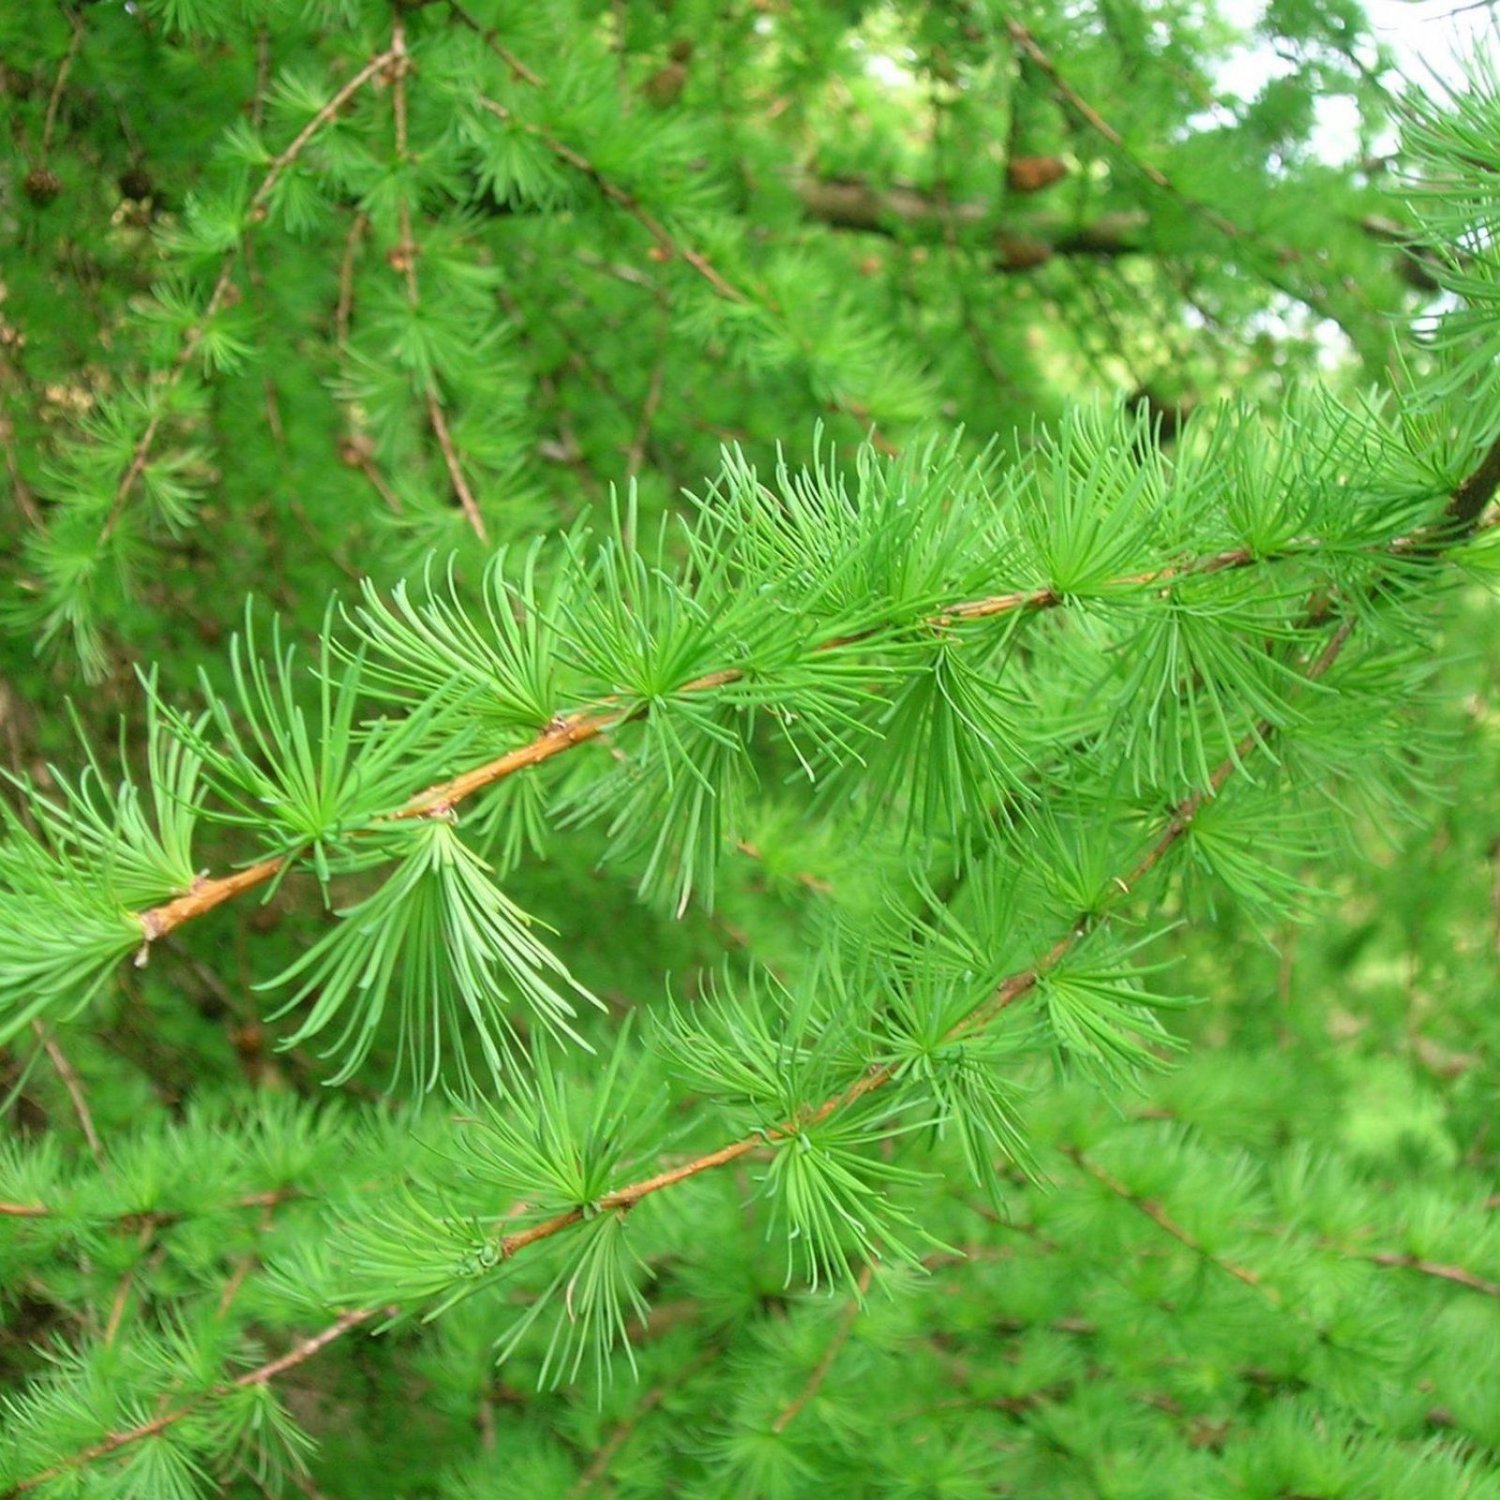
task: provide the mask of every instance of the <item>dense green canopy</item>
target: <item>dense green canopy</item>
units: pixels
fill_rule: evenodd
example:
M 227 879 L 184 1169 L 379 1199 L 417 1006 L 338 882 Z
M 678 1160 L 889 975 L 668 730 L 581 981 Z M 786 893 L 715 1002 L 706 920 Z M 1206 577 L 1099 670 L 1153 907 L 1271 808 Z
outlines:
M 0 612 L 0 1496 L 775 1497 L 1500 1497 L 1500 1233 L 1495 1226 L 1496 667 L 1490 581 L 1500 569 L 1500 82 L 1484 57 L 1442 98 L 1403 85 L 1352 2 L 1275 0 L 1247 33 L 1206 5 L 584 0 L 105 0 L 0 13 L 0 88 L 14 153 L 0 169 L 0 431 L 9 489 Z

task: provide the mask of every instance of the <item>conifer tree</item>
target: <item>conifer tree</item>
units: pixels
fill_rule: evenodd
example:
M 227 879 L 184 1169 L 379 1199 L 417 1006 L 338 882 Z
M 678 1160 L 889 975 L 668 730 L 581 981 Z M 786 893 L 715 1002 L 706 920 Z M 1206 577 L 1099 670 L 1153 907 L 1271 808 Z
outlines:
M 111 0 L 0 19 L 14 163 L 4 180 L 3 437 L 10 494 L 0 864 L 0 1496 L 1180 1496 L 1500 1496 L 1500 1244 L 1494 1224 L 1495 850 L 1492 605 L 1500 482 L 1500 80 L 1483 56 L 1446 96 L 1399 87 L 1353 6 L 1274 4 L 1261 26 L 1286 70 L 1245 99 L 1224 69 L 1243 39 L 1202 8 L 640 3 Z M 1314 151 L 1317 99 L 1342 95 L 1360 120 L 1353 162 Z

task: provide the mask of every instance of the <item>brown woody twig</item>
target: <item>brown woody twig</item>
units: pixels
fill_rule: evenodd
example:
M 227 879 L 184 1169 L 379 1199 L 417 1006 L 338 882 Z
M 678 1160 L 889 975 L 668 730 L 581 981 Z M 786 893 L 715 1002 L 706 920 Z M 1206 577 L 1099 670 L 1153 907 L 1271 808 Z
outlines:
M 392 1309 L 366 1308 L 346 1312 L 326 1328 L 304 1340 L 289 1351 L 224 1384 L 189 1399 L 132 1428 L 115 1433 L 43 1471 L 22 1480 L 6 1492 L 5 1500 L 33 1489 L 64 1474 L 108 1456 L 127 1446 L 157 1435 L 196 1410 L 210 1397 L 227 1395 L 233 1391 L 267 1383 L 287 1370 L 303 1363 L 354 1328 Z
M 437 441 L 454 494 L 466 519 L 481 543 L 487 543 L 487 532 L 475 498 L 462 468 L 435 385 L 429 382 L 424 393 L 425 405 L 430 427 Z M 399 18 L 394 22 L 391 52 L 394 58 L 392 91 L 397 159 L 403 163 L 410 160 L 407 112 L 406 80 L 410 67 L 403 24 Z M 419 249 L 414 237 L 409 196 L 403 192 L 399 198 L 398 222 L 401 241 L 393 253 L 393 262 L 403 274 L 408 305 L 415 313 L 421 299 L 416 265 Z

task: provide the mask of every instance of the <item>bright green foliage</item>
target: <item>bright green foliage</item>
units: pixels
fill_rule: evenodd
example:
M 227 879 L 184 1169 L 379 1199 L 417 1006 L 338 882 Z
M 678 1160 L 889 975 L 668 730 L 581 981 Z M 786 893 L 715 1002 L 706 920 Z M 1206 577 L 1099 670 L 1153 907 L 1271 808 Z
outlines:
M 0 22 L 19 163 L 4 179 L 3 434 L 14 505 L 2 661 L 10 764 L 0 869 L 0 1496 L 1110 1496 L 1500 1496 L 1500 1247 L 1494 1217 L 1494 609 L 1500 479 L 1500 85 L 1482 59 L 1454 98 L 1395 100 L 1355 8 L 1277 3 L 1263 20 L 1289 67 L 1248 100 L 1219 82 L 1237 37 L 1203 8 L 570 4 L 109 2 Z M 1385 151 L 1403 196 L 1313 150 L 1319 95 L 1356 103 L 1364 157 Z

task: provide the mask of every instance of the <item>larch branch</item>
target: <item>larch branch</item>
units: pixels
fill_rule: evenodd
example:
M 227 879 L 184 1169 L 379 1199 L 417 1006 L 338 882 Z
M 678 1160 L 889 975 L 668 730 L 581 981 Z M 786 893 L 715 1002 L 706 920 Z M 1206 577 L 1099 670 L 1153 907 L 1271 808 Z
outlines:
M 441 815 L 488 787 L 599 737 L 645 710 L 608 702 L 560 716 L 531 741 L 413 796 L 402 808 L 387 816 L 390 821 Z M 273 857 L 227 875 L 200 879 L 190 891 L 137 915 L 148 943 L 240 894 L 274 879 L 293 856 Z M 1181 580 L 1309 555 L 1318 548 L 1314 539 L 1300 539 L 1273 553 L 1241 547 L 1113 580 L 1100 591 L 1169 585 Z M 1040 612 L 1067 605 L 1069 597 L 1045 585 L 958 603 L 930 617 L 926 624 L 936 630 L 1019 612 Z M 677 691 L 682 694 L 699 694 L 742 680 L 742 671 L 726 668 L 685 683 Z M 1379 551 L 1396 556 L 1412 553 L 1426 543 L 1422 533 L 1394 538 Z M 837 638 L 814 649 L 825 651 L 854 644 L 851 638 Z M 1500 484 L 1500 458 L 1496 461 L 1495 483 Z
M 66 1473 L 104 1458 L 128 1446 L 155 1436 L 194 1412 L 210 1397 L 228 1395 L 231 1391 L 266 1383 L 287 1370 L 303 1363 L 351 1330 L 389 1310 L 378 1308 L 366 1308 L 346 1312 L 326 1328 L 304 1340 L 288 1352 L 237 1377 L 226 1385 L 215 1387 L 168 1409 L 146 1423 L 115 1433 L 46 1470 L 22 1480 L 7 1491 L 4 1500 L 31 1490 Z
M 600 1213 L 626 1213 L 650 1196 L 737 1161 L 761 1148 L 796 1136 L 891 1083 L 897 1075 L 894 1063 L 874 1064 L 845 1089 L 770 1130 L 759 1130 L 710 1152 L 601 1196 L 596 1203 L 571 1207 L 494 1242 L 504 1261 Z M 10 1489 L 7 1498 L 157 1433 L 194 1410 L 212 1395 L 270 1380 L 311 1357 L 352 1328 L 381 1315 L 393 1316 L 396 1308 L 355 1308 L 282 1356 L 128 1431 L 116 1434 Z M 1047 972 L 1069 954 L 1107 913 L 1082 913 L 1040 960 L 1003 981 L 991 997 L 947 1030 L 943 1043 L 959 1041 L 977 1032 L 1032 991 Z M 1221 789 L 1273 727 L 1262 722 L 1211 774 L 1209 791 L 1194 792 L 1178 804 L 1150 849 L 1118 884 L 1123 901 L 1185 835 L 1202 805 Z M 1308 681 L 1323 676 L 1338 658 L 1353 631 L 1353 619 L 1342 621 L 1305 674 Z M 1156 1206 L 1156 1212 L 1121 1184 L 1099 1179 L 1144 1209 L 1159 1226 L 1202 1255 L 1207 1253 L 1198 1241 Z M 1500 483 L 1500 459 L 1491 467 L 1489 454 L 1477 474 L 1455 493 L 1485 492 L 1480 509 Z M 1253 1272 L 1215 1259 L 1229 1273 L 1280 1305 L 1282 1295 Z M 1398 1263 L 1471 1286 L 1455 1269 L 1401 1257 Z M 0 1213 L 30 1217 L 39 1216 L 28 1205 L 0 1205 Z M 733 680 L 735 674 L 715 674 L 720 681 Z M 557 741 L 559 751 L 567 744 L 566 732 Z
M 1263 262 L 1256 269 L 1266 282 L 1300 301 L 1316 313 L 1343 326 L 1342 322 L 1321 290 L 1297 285 L 1272 267 L 1302 260 L 1302 253 L 1286 246 L 1262 245 L 1254 235 L 1219 210 L 1186 193 L 1153 163 L 1135 154 L 1119 131 L 1067 81 L 1055 60 L 1040 45 L 1033 34 L 1019 22 L 1007 17 L 1003 24 L 1019 51 L 1048 78 L 1059 101 L 1154 186 L 1175 199 L 1227 239 L 1257 253 Z
M 1132 1206 L 1170 1237 L 1176 1240 L 1204 1261 L 1255 1291 L 1278 1309 L 1286 1308 L 1286 1300 L 1280 1290 L 1267 1282 L 1253 1269 L 1216 1255 L 1194 1234 L 1171 1216 L 1158 1201 L 1140 1195 L 1098 1163 L 1077 1148 L 1064 1148 L 1064 1154 L 1082 1170 L 1114 1195 Z
M 218 277 L 202 314 L 184 335 L 183 341 L 158 393 L 158 402 L 132 452 L 131 458 L 116 488 L 111 509 L 100 534 L 107 541 L 118 524 L 130 493 L 144 472 L 164 417 L 164 400 L 178 384 L 201 345 L 213 317 L 220 311 L 232 285 L 234 269 L 242 249 L 242 237 L 226 251 Z M 249 201 L 246 218 L 251 226 L 263 217 L 268 199 L 288 168 L 294 164 L 318 133 L 360 89 L 394 60 L 395 52 L 388 50 L 372 58 L 315 113 L 283 151 L 274 158 Z

